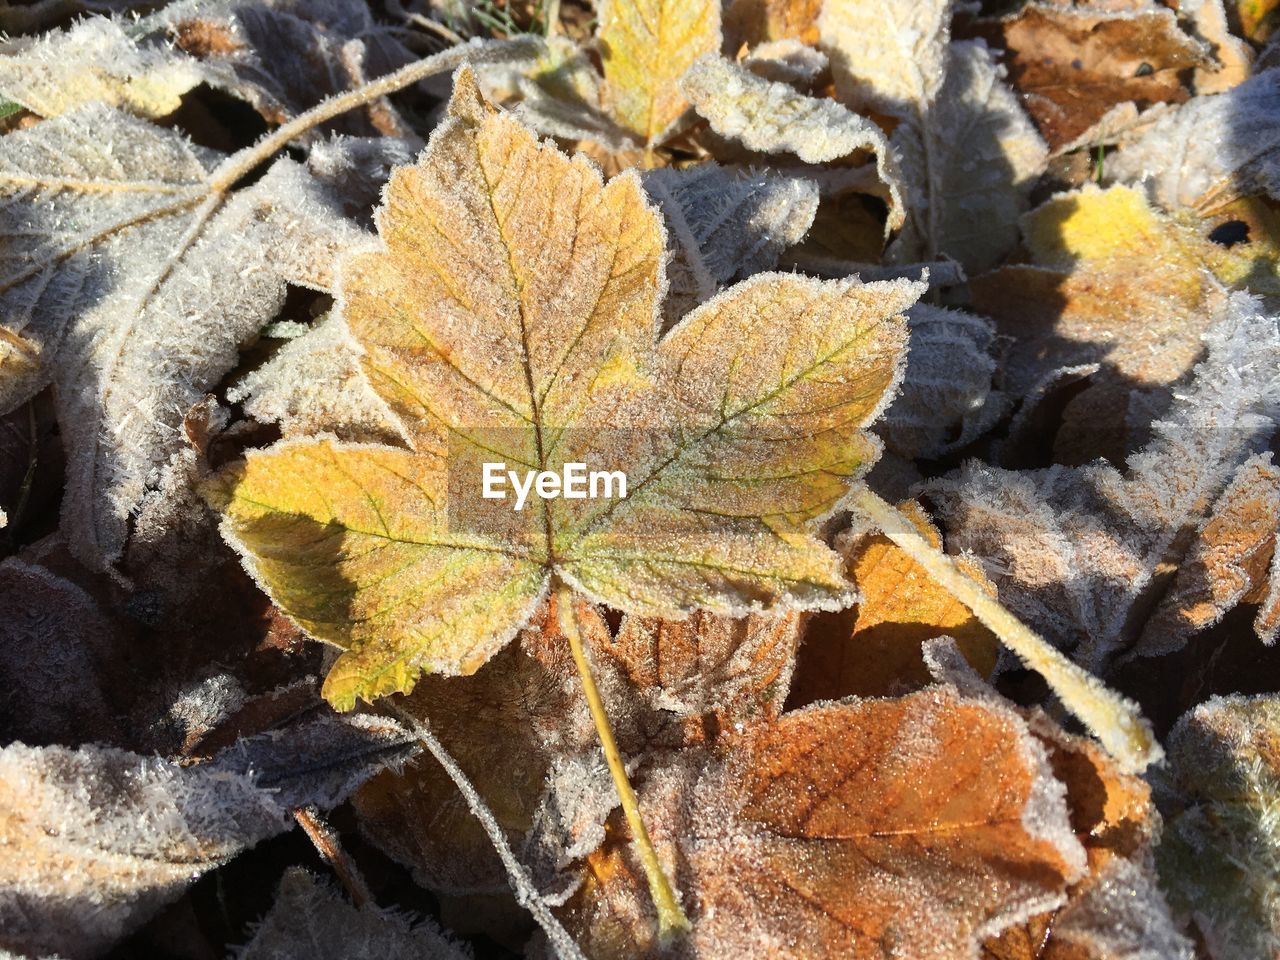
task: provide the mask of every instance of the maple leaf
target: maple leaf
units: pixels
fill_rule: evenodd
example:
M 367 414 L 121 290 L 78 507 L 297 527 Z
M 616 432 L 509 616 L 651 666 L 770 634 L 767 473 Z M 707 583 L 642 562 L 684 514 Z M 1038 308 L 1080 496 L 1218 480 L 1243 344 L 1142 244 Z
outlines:
M 1130 9 L 1100 10 L 1033 1 L 981 31 L 995 46 L 1007 49 L 1010 79 L 1049 145 L 1055 152 L 1098 143 L 1098 134 L 1107 135 L 1103 120 L 1120 104 L 1181 102 L 1187 98 L 1179 74 L 1208 62 L 1208 47 L 1183 32 L 1173 11 L 1153 4 Z
M 0 301 L 8 333 L 1 338 L 8 358 L 19 341 L 32 347 L 40 369 L 0 381 L 0 409 L 10 410 L 48 382 L 56 383 L 58 418 L 70 458 L 61 518 L 69 544 L 82 560 L 99 568 L 117 560 L 123 547 L 130 517 L 183 442 L 179 428 L 185 413 L 237 362 L 238 348 L 279 311 L 289 283 L 320 290 L 330 287 L 329 267 L 337 251 L 366 236 L 346 217 L 340 201 L 321 180 L 290 159 L 277 160 L 257 183 L 232 191 L 239 163 L 254 159 L 254 148 L 230 158 L 193 144 L 176 130 L 162 128 L 101 104 L 93 103 L 0 138 L 0 196 L 7 200 L 0 214 Z M 461 46 L 418 64 L 422 70 L 446 69 L 466 58 L 516 46 Z
M 1013 221 L 1027 206 L 1027 194 L 1046 163 L 1047 149 L 1010 90 L 1002 82 L 991 54 L 982 41 L 950 42 L 951 0 L 877 0 L 868 3 L 834 0 L 825 4 L 818 22 L 824 46 L 830 53 L 838 98 L 858 110 L 870 109 L 899 121 L 890 138 L 905 185 L 907 225 L 889 252 L 896 260 L 914 262 L 948 254 L 973 271 L 993 266 L 1017 241 Z
M 599 601 L 643 615 L 680 616 L 699 607 L 732 614 L 771 607 L 837 607 L 852 596 L 837 556 L 812 535 L 811 523 L 832 511 L 877 450 L 858 429 L 875 416 L 900 374 L 906 309 L 922 291 L 922 284 L 811 280 L 789 275 L 758 275 L 710 300 L 654 344 L 664 245 L 660 222 L 632 175 L 604 184 L 584 159 L 570 160 L 482 102 L 472 72 L 458 74 L 449 114 L 415 167 L 395 171 L 378 221 L 382 248 L 353 256 L 341 268 L 340 309 L 364 352 L 362 363 L 373 387 L 402 422 L 414 450 L 299 440 L 252 453 L 208 491 L 225 513 L 224 533 L 277 604 L 310 633 L 346 649 L 325 682 L 325 696 L 340 708 L 412 687 L 420 672 L 471 673 L 511 639 L 541 599 L 553 577 Z M 631 479 L 625 500 L 531 501 L 523 512 L 480 510 L 480 459 L 557 469 L 571 460 L 625 471 Z
M 600 5 L 597 37 L 601 47 L 605 82 L 604 97 L 617 121 L 636 136 L 640 144 L 649 148 L 659 143 L 685 111 L 688 104 L 676 83 L 697 56 L 717 51 L 721 44 L 719 0 L 606 0 Z
M 1166 837 L 1158 853 L 1161 875 L 1174 905 L 1193 920 L 1213 959 L 1274 956 L 1280 948 L 1280 838 L 1277 834 L 1277 798 L 1280 794 L 1280 756 L 1276 753 L 1280 732 L 1280 698 L 1272 695 L 1215 697 L 1186 714 L 1170 733 L 1170 764 L 1178 793 L 1178 812 L 1169 818 Z
M 997 703 L 968 700 L 942 686 L 894 700 L 855 700 L 806 708 L 773 722 L 751 725 L 719 753 L 679 753 L 650 775 L 643 796 L 655 811 L 654 836 L 696 908 L 686 955 L 694 957 L 852 957 L 951 958 L 973 954 L 976 939 L 1062 900 L 1066 885 L 1084 871 L 1085 853 L 1071 832 L 1061 786 L 1052 777 L 1043 749 L 1012 710 Z M 593 958 L 660 956 L 649 927 L 637 875 L 623 845 L 615 838 L 586 861 L 584 889 L 566 906 L 566 922 Z

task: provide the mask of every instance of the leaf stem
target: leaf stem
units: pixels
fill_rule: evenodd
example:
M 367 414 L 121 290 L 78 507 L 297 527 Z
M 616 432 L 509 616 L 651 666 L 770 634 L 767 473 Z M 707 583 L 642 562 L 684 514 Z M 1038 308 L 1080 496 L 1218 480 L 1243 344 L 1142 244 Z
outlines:
M 640 814 L 637 797 L 632 787 L 611 729 L 603 703 L 584 649 L 574 609 L 571 589 L 561 586 L 556 597 L 560 627 L 567 639 L 580 675 L 588 706 L 600 740 L 604 755 L 645 872 L 652 898 L 658 913 L 660 939 L 667 939 L 677 933 L 690 929 L 690 924 L 664 871 Z
M 1105 686 L 1100 680 L 1077 665 L 1023 623 L 971 579 L 948 556 L 931 545 L 897 509 L 862 484 L 855 493 L 853 503 L 873 521 L 888 538 L 920 565 L 938 585 L 962 603 L 1030 668 L 1040 673 L 1061 700 L 1088 728 L 1127 771 L 1138 772 L 1163 758 L 1163 751 L 1137 705 Z
M 505 41 L 474 41 L 450 48 L 417 61 L 350 91 L 331 97 L 280 126 L 255 144 L 228 157 L 213 173 L 208 182 L 208 188 L 215 192 L 225 191 L 252 170 L 295 139 L 330 119 L 434 75 L 452 70 L 466 62 L 476 63 L 535 58 L 541 48 L 541 38 L 522 37 Z
M 510 847 L 506 835 L 466 774 L 435 735 L 427 722 L 411 714 L 387 698 L 379 705 L 406 726 L 426 747 L 454 783 L 472 813 L 480 823 L 505 868 L 517 902 L 528 910 L 545 934 L 558 960 L 585 960 L 584 956 L 572 938 L 556 918 Z

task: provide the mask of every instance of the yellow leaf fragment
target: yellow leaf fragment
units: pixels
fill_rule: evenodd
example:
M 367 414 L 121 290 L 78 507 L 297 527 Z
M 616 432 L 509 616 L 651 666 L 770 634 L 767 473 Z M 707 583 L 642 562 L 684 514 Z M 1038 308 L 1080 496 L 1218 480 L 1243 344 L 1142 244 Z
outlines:
M 699 55 L 717 52 L 721 42 L 719 0 L 604 0 L 600 7 L 598 32 L 604 68 L 606 98 L 618 122 L 633 133 L 642 145 L 656 146 L 689 105 L 676 83 Z
M 402 425 L 413 450 L 327 441 L 290 441 L 256 454 L 218 479 L 209 496 L 226 512 L 224 530 L 268 594 L 309 633 L 346 649 L 326 681 L 325 695 L 339 707 L 412 687 L 420 672 L 472 673 L 515 634 L 554 579 L 614 607 L 645 616 L 683 617 L 696 608 L 725 613 L 843 606 L 852 595 L 838 556 L 814 536 L 813 523 L 831 513 L 879 451 L 861 429 L 879 413 L 902 371 L 906 310 L 924 290 L 917 282 L 820 281 L 783 274 L 759 274 L 702 304 L 655 344 L 664 274 L 664 231 L 633 173 L 604 184 L 585 158 L 570 159 L 482 101 L 472 72 L 461 71 L 447 115 L 416 165 L 394 171 L 378 219 L 380 246 L 351 256 L 339 267 L 339 309 L 363 351 L 361 362 L 371 385 Z M 482 497 L 484 463 L 564 477 L 567 463 L 626 475 L 626 492 L 573 500 L 533 495 L 516 511 L 511 498 Z
M 976 310 L 993 318 L 1000 333 L 1016 339 L 1005 368 L 1010 371 L 1009 390 L 1020 394 L 1061 366 L 1105 362 L 1105 367 L 1068 406 L 1058 440 L 1059 456 L 1067 462 L 1085 462 L 1103 453 L 1122 458 L 1129 444 L 1123 419 L 1112 415 L 1135 389 L 1164 390 L 1188 373 L 1203 350 L 1202 338 L 1222 310 L 1222 285 L 1269 294 L 1280 292 L 1276 247 L 1263 239 L 1226 248 L 1207 239 L 1208 228 L 1192 216 L 1171 217 L 1153 209 L 1141 192 L 1128 186 L 1090 187 L 1055 197 L 1026 216 L 1021 225 L 1034 265 L 1009 265 L 972 281 Z
M 926 640 L 947 636 L 953 637 L 969 662 L 985 676 L 992 672 L 998 651 L 998 640 L 963 604 L 932 581 L 927 573 L 884 534 L 875 533 L 837 542 L 846 557 L 846 570 L 861 594 L 850 628 L 848 613 L 813 618 L 807 630 L 795 674 L 793 702 L 806 703 L 849 696 L 882 696 L 928 685 L 933 680 L 921 653 Z M 936 550 L 942 547 L 941 534 L 914 500 L 898 506 Z M 968 576 L 987 586 L 993 598 L 996 592 L 975 562 L 958 559 Z

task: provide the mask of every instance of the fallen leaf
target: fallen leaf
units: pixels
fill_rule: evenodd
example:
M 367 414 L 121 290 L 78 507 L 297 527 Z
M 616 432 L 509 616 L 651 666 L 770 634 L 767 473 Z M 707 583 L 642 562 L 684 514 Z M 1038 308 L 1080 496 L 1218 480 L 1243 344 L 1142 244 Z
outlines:
M 1170 400 L 1171 386 L 1183 379 L 1202 353 L 1202 338 L 1220 311 L 1224 284 L 1272 294 L 1280 291 L 1276 248 L 1269 240 L 1224 247 L 1206 238 L 1210 228 L 1191 216 L 1169 217 L 1153 209 L 1138 190 L 1119 185 L 1104 189 L 1092 185 L 1055 197 L 1025 216 L 1021 227 L 1034 264 L 1007 266 L 972 281 L 975 309 L 995 319 L 999 332 L 1012 339 L 1002 370 L 1005 388 L 1014 396 L 1027 393 L 1061 367 L 1093 363 L 1104 365 L 1066 407 L 1056 447 L 1060 460 L 1083 463 L 1103 454 L 1119 460 L 1132 449 L 1128 407 L 1142 397 L 1150 397 L 1157 411 Z M 1144 425 L 1151 416 L 1134 418 Z
M 1209 212 L 1238 198 L 1259 194 L 1280 197 L 1280 120 L 1275 105 L 1280 94 L 1280 70 L 1265 70 L 1223 94 L 1197 97 L 1161 119 L 1139 139 L 1107 159 L 1107 178 L 1123 182 L 1143 182 L 1156 200 L 1168 208 L 1193 207 Z
M 57 743 L 73 745 L 88 741 L 109 742 L 114 740 L 115 687 L 126 684 L 128 675 L 119 665 L 127 648 L 127 633 L 104 612 L 94 598 L 80 586 L 38 564 L 12 556 L 0 563 L 0 683 L 6 691 L 0 721 L 7 738 L 35 746 Z
M 167 41 L 201 62 L 203 80 L 249 102 L 270 122 L 281 123 L 333 94 L 352 89 L 415 59 L 390 29 L 374 21 L 368 5 L 354 0 L 181 0 L 166 6 L 147 21 L 156 42 Z M 386 98 L 377 99 L 363 111 L 351 111 L 335 119 L 332 126 L 347 133 L 403 135 L 409 130 Z
M 771 154 L 791 152 L 810 165 L 839 160 L 865 149 L 876 154 L 878 175 L 889 191 L 890 213 L 885 232 L 901 227 L 905 218 L 902 194 L 892 151 L 880 127 L 831 100 L 805 96 L 786 84 L 760 78 L 747 69 L 717 56 L 704 56 L 695 61 L 679 83 L 695 110 L 710 123 L 713 132 L 739 141 L 752 150 Z
M 822 0 L 732 0 L 725 14 L 725 33 L 753 47 L 766 42 L 788 39 L 795 39 L 815 47 L 819 39 L 817 20 L 822 7 Z
M 1159 853 L 1160 875 L 1175 907 L 1191 918 L 1213 960 L 1274 956 L 1280 949 L 1280 893 L 1275 882 L 1280 873 L 1280 838 L 1276 832 L 1276 799 L 1280 794 L 1280 699 L 1274 696 L 1216 697 L 1192 710 L 1179 721 L 1169 736 L 1169 759 L 1181 811 L 1170 817 Z
M 1183 31 L 1174 12 L 1151 2 L 1134 10 L 1104 11 L 1046 2 L 1032 2 L 981 31 L 994 46 L 1006 48 L 1010 80 L 1052 151 L 1071 147 L 1117 105 L 1133 102 L 1141 109 L 1156 103 L 1183 103 L 1189 96 L 1181 81 L 1181 73 L 1209 64 L 1208 47 Z
M 310 331 L 284 344 L 271 360 L 239 381 L 227 393 L 228 402 L 242 404 L 245 413 L 264 423 L 278 423 L 284 437 L 303 437 L 328 431 L 341 439 L 396 442 L 400 431 L 388 409 L 369 384 L 359 365 L 359 349 L 342 319 L 331 313 Z
M 244 742 L 235 754 L 223 754 L 210 764 L 184 768 L 160 759 L 104 747 L 29 747 L 18 743 L 0 749 L 0 839 L 7 851 L 0 864 L 0 946 L 24 954 L 60 954 L 76 959 L 97 956 L 182 892 L 192 880 L 258 842 L 291 827 L 291 807 L 316 802 L 332 803 L 381 762 L 375 747 L 412 752 L 414 740 L 389 722 L 364 717 L 349 722 L 331 718 L 324 734 L 308 753 L 296 739 L 263 743 Z M 341 780 L 316 775 L 338 723 L 358 732 L 360 775 L 348 770 Z M 259 773 L 255 767 L 279 753 L 285 763 L 275 775 Z
M 1185 553 L 1167 592 L 1145 626 L 1134 649 L 1141 656 L 1157 656 L 1179 649 L 1195 634 L 1217 623 L 1228 610 L 1269 583 L 1272 559 L 1276 549 L 1276 532 L 1280 527 L 1280 473 L 1267 454 L 1254 457 L 1241 466 L 1198 531 L 1192 547 Z M 1260 638 L 1273 643 L 1276 635 L 1269 630 L 1263 615 L 1255 622 Z
M 805 709 L 749 728 L 720 755 L 685 754 L 649 776 L 640 791 L 644 808 L 655 812 L 650 832 L 681 887 L 694 925 L 684 952 L 690 957 L 867 957 L 953 958 L 976 952 L 976 940 L 1062 900 L 1067 885 L 1084 870 L 1084 854 L 1069 825 L 1061 787 L 1052 777 L 1042 748 L 1011 709 L 961 698 L 947 688 L 936 687 L 896 700 L 851 701 Z M 658 956 L 641 874 L 622 836 L 615 832 L 604 848 L 586 860 L 584 888 L 565 909 L 567 923 L 593 958 Z
M 907 314 L 910 337 L 907 368 L 897 397 L 885 412 L 876 431 L 892 451 L 909 458 L 937 457 L 964 447 L 991 428 L 1010 406 L 1004 394 L 991 388 L 996 367 L 994 326 L 984 317 L 922 303 L 912 307 Z
M 325 696 L 340 707 L 412 687 L 420 672 L 471 673 L 511 639 L 543 598 L 552 574 L 593 599 L 640 615 L 679 616 L 699 607 L 726 613 L 844 605 L 850 592 L 835 554 L 813 536 L 812 521 L 829 513 L 877 451 L 858 429 L 874 416 L 899 375 L 905 310 L 920 295 L 920 284 L 833 282 L 762 273 L 708 301 L 654 345 L 664 246 L 660 223 L 633 175 L 603 185 L 585 160 L 570 160 L 482 102 L 471 72 L 457 76 L 450 112 L 416 166 L 395 171 L 378 224 L 384 246 L 349 258 L 341 268 L 340 309 L 364 352 L 364 372 L 413 440 L 415 450 L 291 440 L 249 456 L 207 488 L 225 514 L 223 533 L 274 600 L 309 633 L 345 648 L 325 683 Z M 626 499 L 530 502 L 527 512 L 479 496 L 480 460 L 560 468 L 568 461 L 625 470 L 635 479 Z M 526 166 L 527 174 L 500 180 L 501 171 Z M 559 200 L 568 192 L 583 199 L 572 209 Z
M 1280 329 L 1275 318 L 1262 313 L 1251 299 L 1238 293 L 1231 298 L 1228 313 L 1206 334 L 1207 359 L 1195 368 L 1194 382 L 1177 399 L 1166 420 L 1153 424 L 1153 441 L 1129 458 L 1125 476 L 1104 462 L 1076 468 L 1057 466 L 1037 470 L 1007 471 L 972 462 L 948 477 L 928 482 L 924 487 L 943 515 L 949 546 L 976 554 L 999 591 L 1002 603 L 1086 664 L 1097 665 L 1121 653 L 1136 640 L 1130 620 L 1166 566 L 1191 547 L 1191 534 L 1217 511 L 1224 491 L 1252 454 L 1260 452 L 1280 416 L 1280 365 L 1268 359 L 1280 355 Z
M 1197 94 L 1212 94 L 1225 92 L 1245 81 L 1249 77 L 1255 56 L 1253 49 L 1247 41 L 1236 36 L 1232 28 L 1232 20 L 1222 0 L 1192 0 L 1179 6 L 1179 14 L 1189 19 L 1197 36 L 1210 45 L 1215 63 L 1196 69 L 1194 83 Z
M 955 639 L 967 660 L 983 675 L 990 675 L 995 666 L 999 642 L 962 604 L 936 586 L 923 569 L 881 533 L 855 529 L 844 532 L 836 544 L 846 559 L 846 573 L 858 586 L 861 597 L 853 614 L 821 615 L 810 620 L 799 655 L 790 703 L 796 706 L 851 696 L 886 696 L 928 686 L 933 679 L 921 652 L 925 641 L 946 635 Z M 934 548 L 942 547 L 942 537 L 915 500 L 898 505 Z M 957 559 L 964 572 L 996 593 L 977 564 L 964 558 Z
M 150 477 L 181 446 L 177 429 L 184 413 L 235 363 L 238 345 L 274 315 L 283 301 L 286 281 L 317 286 L 327 283 L 323 265 L 341 245 L 360 236 L 298 165 L 279 160 L 257 184 L 225 199 L 209 195 L 203 183 L 219 157 L 188 142 L 180 135 L 99 105 L 89 105 L 0 140 L 0 192 L 7 196 L 0 232 L 9 238 L 0 261 L 0 296 L 9 329 L 39 346 L 42 378 L 22 393 L 4 395 L 6 410 L 25 400 L 31 388 L 52 380 L 57 386 L 58 417 L 70 455 L 62 524 L 73 550 L 89 564 L 102 565 L 119 557 L 130 515 L 147 491 Z
M 178 51 L 158 45 L 140 45 L 127 33 L 119 20 L 89 17 L 64 30 L 47 33 L 35 39 L 13 39 L 0 46 L 0 95 L 41 117 L 56 117 L 95 100 L 146 118 L 161 118 L 179 108 L 182 96 L 204 80 L 199 62 Z
M 906 226 L 889 253 L 898 262 L 930 261 L 945 253 L 973 271 L 992 267 L 1016 242 L 1013 220 L 1027 207 L 1027 196 L 1047 159 L 1046 147 L 1002 79 L 989 51 L 981 41 L 949 42 L 950 0 L 877 0 L 871 3 L 833 2 L 825 4 L 819 22 L 823 44 L 830 54 L 838 98 L 855 109 L 876 111 L 898 121 L 890 138 L 905 186 Z
M 238 960 L 291 960 L 303 956 L 317 960 L 471 960 L 473 951 L 447 935 L 430 918 L 406 915 L 396 910 L 382 909 L 371 903 L 357 908 L 348 902 L 329 884 L 296 867 L 286 870 L 269 911 L 255 926 L 252 939 L 234 952 Z
M 660 143 L 688 106 L 677 82 L 698 55 L 717 51 L 721 42 L 719 0 L 605 0 L 600 6 L 598 34 L 605 81 L 604 98 L 616 120 L 633 134 L 641 146 L 653 147 Z
M 687 169 L 662 168 L 646 172 L 641 179 L 646 192 L 662 211 L 672 255 L 667 265 L 668 289 L 663 308 L 664 322 L 669 326 L 718 292 L 723 284 L 775 267 L 783 250 L 801 240 L 813 222 L 819 200 L 816 185 L 806 180 L 721 167 L 711 162 Z
M 696 743 L 708 736 L 745 724 L 778 719 L 789 690 L 800 633 L 800 616 L 794 613 L 779 617 L 752 616 L 737 620 L 699 612 L 685 620 L 669 621 L 633 616 L 624 617 L 617 636 L 601 646 L 598 657 L 610 657 L 630 686 L 655 713 L 667 713 L 697 722 L 687 726 L 686 742 Z

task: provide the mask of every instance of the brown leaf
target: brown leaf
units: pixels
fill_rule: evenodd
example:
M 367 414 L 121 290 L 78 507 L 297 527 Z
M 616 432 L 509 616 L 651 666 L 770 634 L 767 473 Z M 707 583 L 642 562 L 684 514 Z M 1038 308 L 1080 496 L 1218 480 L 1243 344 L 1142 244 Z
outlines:
M 924 641 L 946 635 L 956 639 L 969 662 L 985 675 L 993 670 L 999 645 L 994 636 L 973 617 L 969 610 L 937 586 L 914 561 L 882 534 L 851 530 L 838 544 L 846 559 L 846 573 L 857 585 L 862 596 L 855 611 L 831 615 L 816 615 L 810 623 L 800 652 L 791 703 L 800 705 L 848 696 L 882 696 L 922 687 L 932 682 L 921 651 Z M 941 549 L 943 539 L 915 500 L 898 504 L 933 546 Z M 989 586 L 980 566 L 963 558 L 958 561 L 968 575 Z
M 721 755 L 686 754 L 650 777 L 642 789 L 642 808 L 650 811 L 655 842 L 674 872 L 695 926 L 680 954 L 699 958 L 953 958 L 973 953 L 977 938 L 1060 901 L 1066 887 L 1084 869 L 1084 855 L 1069 826 L 1060 787 L 1052 780 L 1043 750 L 1015 713 L 993 702 L 965 701 L 949 688 L 937 687 L 897 700 L 857 701 L 813 707 L 749 729 Z M 587 884 L 566 909 L 568 921 L 580 934 L 585 951 L 594 958 L 655 956 L 653 927 L 640 873 L 617 834 L 586 865 Z
M 1182 102 L 1188 96 L 1179 79 L 1182 71 L 1208 63 L 1208 48 L 1182 31 L 1172 10 L 1150 4 L 1139 10 L 1106 12 L 1035 2 L 981 30 L 995 46 L 1006 48 L 1010 79 L 1052 151 L 1071 145 L 1118 104 L 1135 102 L 1144 107 L 1159 102 Z
M 726 11 L 724 29 L 734 46 L 745 43 L 753 47 L 766 42 L 788 39 L 795 39 L 815 47 L 819 39 L 817 20 L 822 7 L 822 0 L 732 0 Z
M 1147 657 L 1181 649 L 1192 635 L 1217 623 L 1225 613 L 1250 594 L 1261 594 L 1268 584 L 1280 520 L 1280 470 L 1272 463 L 1270 453 L 1252 458 L 1240 468 L 1199 530 L 1197 538 L 1180 563 L 1169 590 L 1146 625 L 1134 651 Z M 1264 611 L 1257 621 L 1257 634 L 1269 643 L 1276 637 Z

